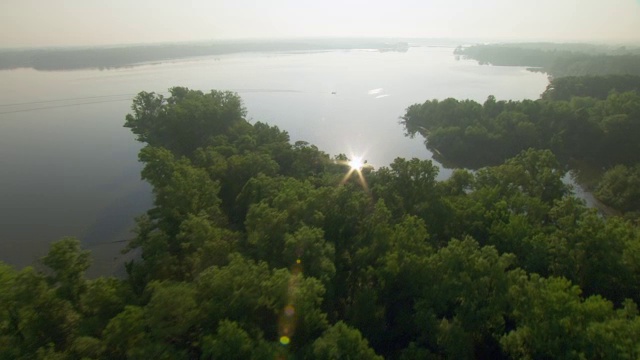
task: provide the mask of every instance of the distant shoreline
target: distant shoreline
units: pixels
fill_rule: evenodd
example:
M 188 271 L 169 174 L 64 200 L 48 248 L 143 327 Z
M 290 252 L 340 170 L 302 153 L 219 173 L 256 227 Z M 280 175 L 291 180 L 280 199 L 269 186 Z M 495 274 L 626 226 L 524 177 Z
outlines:
M 85 47 L 25 49 L 0 49 L 0 70 L 9 70 L 23 68 L 29 68 L 40 71 L 50 71 L 92 69 L 108 69 L 135 66 L 144 63 L 166 61 L 188 58 L 250 52 L 289 52 L 312 51 L 355 50 L 375 50 L 383 52 L 406 52 L 409 48 L 409 42 L 387 39 L 300 39 L 301 40 L 222 41 L 195 43 L 186 43 Z

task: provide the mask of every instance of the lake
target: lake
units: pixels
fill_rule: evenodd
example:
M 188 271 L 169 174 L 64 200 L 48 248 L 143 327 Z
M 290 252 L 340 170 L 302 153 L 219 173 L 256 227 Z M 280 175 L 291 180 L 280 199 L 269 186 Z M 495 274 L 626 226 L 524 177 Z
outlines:
M 243 97 L 250 122 L 267 122 L 288 131 L 292 141 L 305 140 L 332 155 L 340 153 L 364 157 L 375 167 L 388 165 L 397 157 L 431 159 L 431 153 L 425 148 L 422 138 L 407 139 L 398 120 L 409 105 L 429 99 L 453 97 L 483 102 L 490 94 L 499 99 L 536 99 L 549 83 L 545 74 L 527 72 L 525 68 L 482 66 L 471 60 L 457 60 L 453 54 L 455 44 L 450 47 L 413 46 L 406 52 L 385 52 L 364 50 L 279 53 L 246 53 L 197 58 L 109 70 L 39 71 L 24 69 L 0 71 L 0 260 L 19 267 L 31 264 L 47 252 L 49 243 L 64 236 L 77 236 L 93 254 L 92 274 L 112 273 L 121 267 L 123 241 L 129 238 L 134 217 L 145 212 L 152 204 L 150 187 L 140 179 L 137 153 L 141 146 L 123 124 L 133 96 L 140 91 L 166 92 L 169 87 L 182 86 L 205 91 L 212 89 L 236 91 Z M 451 172 L 443 168 L 438 178 L 445 179 Z

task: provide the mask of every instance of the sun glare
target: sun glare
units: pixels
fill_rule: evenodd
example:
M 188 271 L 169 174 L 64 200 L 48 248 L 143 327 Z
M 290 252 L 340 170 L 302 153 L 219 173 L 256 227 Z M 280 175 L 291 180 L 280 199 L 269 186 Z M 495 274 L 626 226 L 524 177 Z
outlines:
M 349 166 L 354 170 L 361 170 L 364 165 L 363 161 L 361 157 L 353 157 L 348 163 Z
M 365 168 L 370 168 L 370 165 L 364 160 L 362 156 L 354 156 L 352 155 L 350 160 L 346 161 L 340 161 L 339 164 L 345 165 L 349 167 L 349 169 L 343 178 L 340 184 L 344 184 L 350 179 L 351 179 L 353 174 L 356 173 L 358 181 L 366 191 L 368 191 L 368 187 L 362 170 Z

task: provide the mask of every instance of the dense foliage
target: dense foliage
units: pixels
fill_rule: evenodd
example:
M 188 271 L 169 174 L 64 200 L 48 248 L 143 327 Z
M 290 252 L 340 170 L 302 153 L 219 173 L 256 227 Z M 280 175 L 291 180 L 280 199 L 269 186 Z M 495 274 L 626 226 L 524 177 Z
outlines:
M 626 212 L 640 212 L 640 163 L 632 167 L 621 165 L 617 165 L 605 172 L 596 192 L 599 199 L 608 204 L 616 208 Z
M 612 92 L 617 92 L 640 91 L 640 76 L 622 75 L 609 75 L 607 76 L 574 76 L 551 79 L 550 83 L 545 91 L 541 94 L 541 98 L 545 100 L 564 100 L 569 101 L 573 97 L 590 97 L 600 99 L 606 99 Z
M 551 149 L 560 159 L 580 159 L 595 165 L 604 166 L 612 164 L 632 164 L 640 161 L 640 142 L 636 141 L 640 136 L 640 94 L 636 92 L 612 93 L 605 99 L 574 97 L 569 101 L 534 100 L 512 101 L 497 101 L 492 95 L 482 104 L 469 100 L 460 101 L 450 98 L 442 101 L 432 100 L 410 106 L 401 121 L 405 125 L 407 134 L 413 136 L 418 133 L 426 135 L 428 146 L 439 151 L 445 158 L 463 166 L 475 168 L 497 164 L 528 148 Z
M 640 78 L 627 76 L 610 76 L 606 77 L 574 77 L 553 79 L 539 100 L 507 101 L 497 101 L 492 95 L 482 104 L 469 100 L 430 100 L 410 106 L 401 120 L 408 136 L 424 135 L 425 144 L 444 160 L 463 167 L 474 168 L 498 164 L 529 148 L 550 149 L 565 166 L 576 162 L 594 169 L 610 169 L 617 165 L 630 166 L 640 163 L 640 102 L 640 91 L 617 92 L 616 88 L 626 90 L 640 88 Z M 637 182 L 632 178 L 625 182 L 620 181 L 622 170 L 613 168 L 610 175 L 604 176 L 596 194 L 606 203 L 623 212 L 640 211 L 637 196 Z
M 541 44 L 503 44 L 477 45 L 464 48 L 460 47 L 455 50 L 456 55 L 476 60 L 480 63 L 504 66 L 523 66 L 536 68 L 554 77 L 610 75 L 640 75 L 640 50 L 636 48 L 628 49 L 624 47 L 613 49 L 609 47 L 577 44 L 560 44 Z
M 0 264 L 0 359 L 296 359 L 400 359 L 483 358 L 636 359 L 640 354 L 640 320 L 636 304 L 640 299 L 640 230 L 622 219 L 603 219 L 570 194 L 561 180 L 564 170 L 550 151 L 528 149 L 499 165 L 472 173 L 458 169 L 448 181 L 436 182 L 437 168 L 429 161 L 397 159 L 388 167 L 348 172 L 343 154 L 332 158 L 305 142 L 290 143 L 287 133 L 267 124 L 245 122 L 241 101 L 235 94 L 215 91 L 207 93 L 174 87 L 168 99 L 153 93 L 139 93 L 125 124 L 146 144 L 139 156 L 144 165 L 142 176 L 154 187 L 155 207 L 137 220 L 136 236 L 127 247 L 140 256 L 127 265 L 127 279 L 101 278 L 89 280 L 82 275 L 91 261 L 76 239 L 59 240 L 42 262 L 49 270 L 41 273 L 29 267 L 19 271 Z

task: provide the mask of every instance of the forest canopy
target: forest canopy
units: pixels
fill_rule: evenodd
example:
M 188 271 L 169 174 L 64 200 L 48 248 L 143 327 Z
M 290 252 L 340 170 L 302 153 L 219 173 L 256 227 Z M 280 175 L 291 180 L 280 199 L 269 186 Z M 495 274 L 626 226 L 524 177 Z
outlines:
M 412 137 L 419 133 L 425 137 L 425 144 L 444 160 L 459 166 L 474 168 L 499 164 L 529 148 L 551 150 L 565 168 L 577 164 L 595 169 L 597 173 L 604 173 L 616 166 L 633 167 L 640 163 L 640 102 L 640 77 L 628 76 L 596 77 L 590 76 L 553 79 L 539 100 L 501 101 L 490 95 L 483 104 L 470 100 L 445 99 L 441 101 L 436 99 L 409 106 L 401 120 L 407 135 Z M 640 207 L 634 195 L 637 181 L 631 176 L 628 182 L 613 181 L 620 176 L 607 173 L 603 175 L 596 194 L 603 202 L 621 211 L 635 213 L 640 211 Z M 626 184 L 625 190 L 621 189 L 622 184 Z M 617 174 L 622 173 L 618 167 Z
M 344 154 L 331 157 L 306 142 L 291 143 L 287 132 L 261 122 L 247 123 L 241 99 L 234 93 L 215 91 L 206 93 L 179 87 L 170 89 L 170 97 L 142 91 L 135 99 L 125 123 L 145 146 L 138 155 L 144 166 L 141 176 L 153 186 L 154 207 L 137 219 L 136 233 L 127 248 L 140 255 L 126 265 L 126 279 L 84 277 L 91 258 L 75 238 L 56 241 L 42 263 L 48 270 L 16 269 L 0 264 L 0 359 L 295 359 L 407 359 L 636 358 L 640 352 L 640 319 L 638 312 L 640 273 L 640 231 L 635 225 L 618 217 L 604 218 L 575 198 L 562 182 L 565 170 L 552 151 L 541 149 L 512 149 L 513 157 L 473 172 L 457 169 L 447 181 L 436 181 L 438 169 L 431 161 L 398 158 L 387 167 L 350 171 Z M 536 103 L 482 105 L 448 100 L 430 105 L 440 112 L 500 114 L 506 108 L 535 107 Z M 624 106 L 635 94 L 617 94 L 598 107 Z

